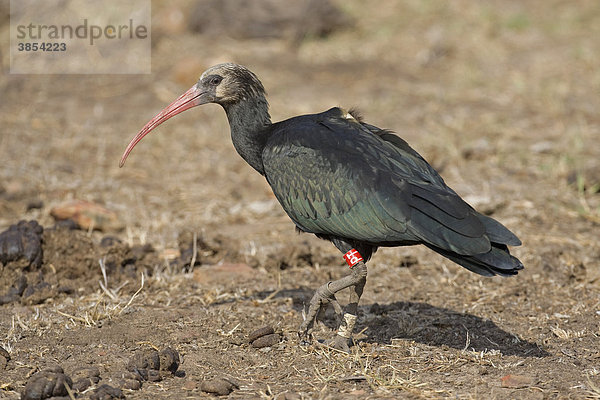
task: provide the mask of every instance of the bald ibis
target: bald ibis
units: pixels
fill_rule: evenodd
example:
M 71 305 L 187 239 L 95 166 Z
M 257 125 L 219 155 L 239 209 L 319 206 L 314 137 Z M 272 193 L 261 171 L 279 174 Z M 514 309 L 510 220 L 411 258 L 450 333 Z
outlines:
M 340 323 L 337 334 L 329 342 L 331 346 L 347 350 L 356 319 L 358 303 L 363 292 L 367 274 L 366 263 L 378 247 L 401 246 L 421 244 L 475 273 L 486 276 L 500 275 L 505 276 L 514 275 L 524 267 L 519 260 L 510 254 L 507 246 L 519 246 L 521 242 L 512 232 L 495 220 L 476 211 L 459 196 L 424 159 L 402 139 L 391 132 L 366 123 L 354 113 L 336 107 L 321 113 L 299 116 L 275 123 L 271 122 L 265 89 L 255 74 L 243 66 L 231 63 L 213 66 L 203 73 L 196 84 L 158 114 L 131 140 L 120 161 L 121 167 L 135 145 L 147 134 L 163 122 L 187 109 L 207 103 L 216 103 L 223 107 L 228 118 L 234 147 L 243 159 L 267 180 L 280 204 L 299 230 L 330 241 L 342 252 L 351 270 L 349 275 L 319 287 L 310 302 L 308 311 L 299 331 L 301 337 L 307 338 L 315 320 L 329 304 L 333 306 Z M 344 312 L 336 298 L 336 292 L 351 287 L 349 303 Z

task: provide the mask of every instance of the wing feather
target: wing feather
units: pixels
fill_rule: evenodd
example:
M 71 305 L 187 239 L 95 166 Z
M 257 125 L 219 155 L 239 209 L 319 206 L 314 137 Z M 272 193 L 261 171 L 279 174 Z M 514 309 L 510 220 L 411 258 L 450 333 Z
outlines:
M 517 243 L 518 239 L 499 223 L 478 213 L 458 196 L 426 161 L 403 140 L 388 132 L 377 133 L 374 127 L 343 118 L 340 109 L 333 109 L 321 114 L 295 118 L 284 122 L 272 135 L 263 152 L 263 163 L 266 177 L 281 205 L 300 229 L 320 235 L 327 235 L 362 241 L 378 245 L 420 242 L 462 255 L 471 255 L 490 252 L 491 241 L 509 244 Z

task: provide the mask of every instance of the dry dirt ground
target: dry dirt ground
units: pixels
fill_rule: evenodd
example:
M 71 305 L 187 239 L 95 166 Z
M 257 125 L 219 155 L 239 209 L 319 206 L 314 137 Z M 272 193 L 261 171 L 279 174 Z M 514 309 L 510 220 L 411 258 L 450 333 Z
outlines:
M 75 381 L 82 367 L 98 368 L 99 382 L 72 395 L 89 399 L 100 384 L 121 387 L 127 399 L 175 399 L 212 397 L 200 389 L 204 381 L 220 377 L 232 382 L 229 398 L 438 398 L 507 399 L 600 398 L 600 3 L 596 1 L 338 1 L 348 20 L 333 32 L 293 30 L 265 38 L 192 30 L 191 1 L 154 2 L 152 75 L 8 75 L 8 18 L 1 16 L 0 137 L 0 232 L 21 220 L 37 220 L 45 228 L 42 237 L 43 260 L 39 267 L 20 260 L 0 264 L 0 347 L 0 398 L 17 399 L 35 372 L 58 365 Z M 511 279 L 479 277 L 421 247 L 380 250 L 369 264 L 369 278 L 361 304 L 355 345 L 349 355 L 316 345 L 300 346 L 295 332 L 315 287 L 348 271 L 333 245 L 296 233 L 263 180 L 233 151 L 223 110 L 211 104 L 172 119 L 138 145 L 122 170 L 116 165 L 126 144 L 148 119 L 192 84 L 204 68 L 223 60 L 249 65 L 267 87 L 274 120 L 336 106 L 358 107 L 370 123 L 395 130 L 435 166 L 454 189 L 477 208 L 503 222 L 523 240 L 523 246 L 513 250 L 527 268 Z M 124 230 L 78 230 L 56 224 L 49 210 L 71 199 L 93 201 L 117 213 Z M 169 347 L 179 352 L 181 363 L 175 373 L 163 371 L 134 390 L 127 369 L 138 352 Z M 256 348 L 248 343 L 248 333 L 269 325 L 279 334 L 270 347 Z M 324 338 L 331 334 L 334 316 L 329 314 L 314 336 Z M 12 285 L 23 286 L 25 294 L 10 296 Z

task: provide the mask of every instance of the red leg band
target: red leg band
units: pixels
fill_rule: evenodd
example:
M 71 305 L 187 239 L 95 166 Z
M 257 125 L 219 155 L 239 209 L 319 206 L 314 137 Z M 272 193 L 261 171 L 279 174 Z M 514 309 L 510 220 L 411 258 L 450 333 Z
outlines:
M 343 256 L 346 262 L 349 266 L 351 268 L 353 267 L 360 262 L 364 260 L 363 259 L 359 252 L 355 249 L 351 249 L 346 253 Z

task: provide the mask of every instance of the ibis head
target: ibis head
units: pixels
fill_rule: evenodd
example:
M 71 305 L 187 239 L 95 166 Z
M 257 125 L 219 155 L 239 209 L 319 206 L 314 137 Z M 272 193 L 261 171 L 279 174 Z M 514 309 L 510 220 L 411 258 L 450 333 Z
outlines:
M 233 105 L 252 98 L 265 99 L 265 91 L 263 85 L 253 72 L 243 66 L 231 63 L 226 63 L 213 66 L 204 72 L 200 77 L 197 83 L 166 107 L 146 124 L 131 141 L 127 147 L 118 165 L 123 166 L 128 156 L 138 142 L 155 128 L 167 120 L 184 111 L 197 106 L 209 103 L 221 104 L 226 111 Z

